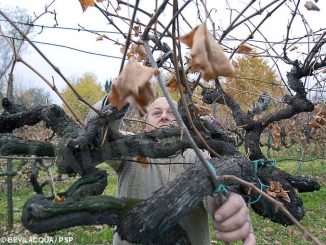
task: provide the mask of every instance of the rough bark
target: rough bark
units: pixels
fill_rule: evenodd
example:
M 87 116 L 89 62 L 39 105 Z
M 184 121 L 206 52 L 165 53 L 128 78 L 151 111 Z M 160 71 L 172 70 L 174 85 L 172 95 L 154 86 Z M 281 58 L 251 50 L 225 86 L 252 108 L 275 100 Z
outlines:
M 70 227 L 82 225 L 92 225 L 105 224 L 113 226 L 121 223 L 121 217 L 126 215 L 127 211 L 140 202 L 140 200 L 136 200 L 124 198 L 115 198 L 108 196 L 98 196 L 86 197 L 78 201 L 67 200 L 63 203 L 55 203 L 41 195 L 31 197 L 25 204 L 22 219 L 24 226 L 34 233 L 41 233 L 54 231 Z M 157 236 L 153 241 L 144 244 L 155 244 L 159 245 L 164 244 L 190 244 L 187 234 L 180 225 L 176 225 L 167 231 L 161 236 Z
M 111 131 L 111 141 L 106 143 L 101 147 L 93 142 L 99 142 L 88 135 L 86 137 L 86 133 L 81 137 L 74 139 L 72 144 L 68 139 L 68 147 L 65 145 L 59 145 L 57 149 L 57 154 L 59 156 L 57 163 L 60 173 L 71 173 L 73 172 L 83 174 L 88 169 L 106 160 L 114 159 L 118 159 L 122 156 L 136 156 L 141 155 L 156 158 L 161 158 L 173 155 L 180 150 L 184 150 L 190 147 L 188 140 L 182 137 L 180 129 L 176 128 L 165 128 L 141 134 L 123 136 L 116 131 Z M 207 138 L 206 140 L 216 152 L 222 155 L 229 155 L 236 152 L 234 147 L 231 143 L 220 140 L 218 134 L 216 133 L 213 138 Z M 203 145 L 196 135 L 193 137 L 200 148 L 204 149 Z M 84 156 L 80 153 L 87 154 L 89 160 L 85 161 L 81 160 Z M 88 138 L 88 142 L 84 140 Z
M 314 106 L 312 102 L 301 96 L 302 95 L 290 96 L 289 95 L 285 97 L 285 98 L 288 105 L 285 109 L 280 110 L 272 114 L 269 114 L 265 116 L 261 119 L 263 127 L 265 128 L 270 124 L 274 122 L 290 118 L 293 116 L 302 112 L 310 112 L 314 110 Z
M 53 157 L 55 156 L 54 152 L 55 148 L 52 144 L 43 142 L 33 141 L 24 140 L 20 138 L 16 137 L 11 134 L 0 134 L 0 154 L 5 155 L 25 155 L 46 156 Z
M 259 143 L 261 134 L 262 134 L 263 129 L 260 123 L 255 123 L 253 127 L 250 129 L 248 129 L 247 128 L 245 137 L 244 142 L 245 149 L 248 154 L 250 159 L 254 160 L 259 159 L 264 159 L 265 157 L 262 152 Z
M 88 196 L 92 191 L 83 196 L 73 194 L 79 189 L 80 183 L 87 184 L 83 187 L 86 187 L 97 183 L 95 175 L 89 176 L 78 184 L 78 188 L 74 188 L 62 195 L 66 195 L 66 200 L 62 203 L 55 203 L 51 200 L 47 200 L 43 197 L 33 197 L 24 205 L 23 222 L 25 227 L 35 233 L 41 233 L 83 224 L 89 225 L 94 224 L 100 224 L 117 225 L 119 234 L 123 238 L 133 242 L 148 244 L 155 243 L 157 237 L 167 237 L 167 233 L 172 232 L 170 227 L 175 227 L 180 219 L 191 211 L 206 196 L 212 193 L 214 189 L 211 179 L 203 167 L 200 165 L 191 167 L 180 176 L 170 183 L 157 191 L 148 199 L 142 202 L 123 198 L 115 198 L 103 196 Z M 226 156 L 221 159 L 212 159 L 213 166 L 218 170 L 218 176 L 227 175 L 233 175 L 253 183 L 259 186 L 259 182 L 250 163 L 245 157 L 240 154 L 232 156 Z M 266 176 L 259 175 L 262 181 L 267 181 L 267 178 L 281 181 L 285 190 L 289 190 L 291 201 L 290 203 L 283 202 L 291 213 L 299 220 L 303 217 L 304 212 L 301 200 L 296 196 L 294 191 L 289 184 L 284 183 L 282 179 L 275 176 L 271 173 L 266 173 Z M 254 210 L 277 222 L 285 224 L 291 224 L 283 214 L 276 211 L 274 206 L 264 199 L 253 205 Z M 239 184 L 232 182 L 223 182 L 229 190 L 238 192 L 244 196 L 248 197 L 248 188 L 239 186 Z M 177 228 L 173 228 L 173 231 L 179 238 L 180 234 Z M 258 195 L 251 192 L 251 198 L 256 199 Z M 83 190 L 90 190 L 93 188 L 86 188 Z
M 317 179 L 310 178 L 299 176 L 294 176 L 287 173 L 283 171 L 279 170 L 277 174 L 280 178 L 284 179 L 291 184 L 292 187 L 296 188 L 298 192 L 311 192 L 320 190 L 321 187 Z
M 25 125 L 34 125 L 41 121 L 42 119 L 41 113 L 44 108 L 45 107 L 36 107 L 31 109 L 12 114 L 10 114 L 7 112 L 0 115 L 0 133 L 12 133 L 14 129 L 22 127 Z
M 123 225 L 118 225 L 118 231 L 121 236 L 128 240 L 134 240 L 139 243 L 143 243 L 155 237 L 157 233 L 161 233 L 177 223 L 181 218 L 195 208 L 202 199 L 213 192 L 214 188 L 210 177 L 202 166 L 198 166 L 189 169 L 176 179 L 160 189 L 149 198 L 133 209 L 129 212 Z M 225 174 L 229 174 L 237 176 L 248 181 L 255 182 L 256 178 L 252 174 L 252 168 L 249 168 L 248 161 L 240 154 L 230 157 L 224 157 L 221 159 L 212 161 L 220 176 Z M 225 184 L 229 190 L 239 191 L 238 185 L 230 182 Z
M 202 201 L 203 197 L 212 193 L 213 189 L 213 184 L 205 169 L 201 165 L 194 166 L 166 186 L 154 193 L 152 197 L 142 202 L 135 200 L 123 198 L 115 198 L 103 196 L 86 196 L 76 199 L 75 192 L 80 188 L 74 189 L 70 194 L 66 193 L 67 197 L 63 203 L 55 203 L 42 197 L 38 196 L 30 198 L 24 206 L 23 219 L 23 225 L 34 233 L 47 232 L 72 226 L 84 224 L 100 224 L 117 225 L 119 234 L 124 238 L 130 241 L 146 244 L 155 243 L 156 237 L 167 238 L 171 231 L 171 228 L 176 226 L 178 222 L 183 216 L 187 214 Z M 252 182 L 257 182 L 256 178 L 252 174 L 252 168 L 248 168 L 247 160 L 242 155 L 238 154 L 231 157 L 226 157 L 220 160 L 212 161 L 220 175 L 231 174 Z M 82 183 L 93 184 L 97 182 L 94 175 L 87 179 L 84 177 Z M 225 183 L 227 188 L 240 191 L 236 183 Z M 177 232 L 175 227 L 173 232 L 180 238 L 180 231 Z M 189 179 L 194 180 L 189 183 Z
M 124 238 L 130 241 L 148 244 L 156 243 L 160 244 L 171 243 L 172 240 L 165 240 L 169 237 L 175 238 L 180 237 L 187 244 L 182 231 L 176 225 L 181 218 L 192 210 L 207 195 L 212 194 L 213 187 L 211 179 L 201 165 L 190 169 L 168 185 L 159 190 L 150 198 L 133 208 L 129 207 L 123 211 L 118 211 L 115 205 L 126 205 L 119 199 L 109 198 L 104 212 L 99 203 L 100 195 L 107 184 L 107 175 L 102 171 L 97 170 L 95 166 L 106 160 L 119 158 L 123 156 L 135 156 L 142 155 L 152 157 L 165 157 L 175 154 L 177 150 L 187 149 L 190 145 L 178 128 L 165 128 L 142 134 L 122 136 L 115 130 L 116 124 L 111 121 L 120 120 L 124 113 L 120 113 L 110 107 L 88 124 L 85 128 L 81 129 L 57 106 L 43 107 L 35 117 L 44 121 L 61 139 L 60 143 L 55 149 L 58 168 L 61 173 L 81 174 L 81 178 L 65 192 L 60 194 L 65 197 L 65 201 L 61 203 L 48 202 L 37 197 L 29 200 L 25 205 L 23 221 L 25 226 L 35 232 L 47 232 L 75 225 L 104 223 L 118 226 L 119 234 Z M 220 176 L 224 174 L 234 175 L 253 183 L 259 187 L 259 182 L 251 164 L 243 155 L 237 153 L 232 143 L 223 132 L 204 122 L 205 128 L 209 130 L 205 139 L 212 149 L 224 157 L 212 160 Z M 281 185 L 286 187 L 291 194 L 291 201 L 287 206 L 296 218 L 301 219 L 304 213 L 302 203 L 287 180 L 280 179 Z M 262 204 L 254 207 L 257 212 L 277 222 L 290 224 L 284 214 L 276 213 L 272 205 L 268 205 L 266 200 L 261 199 Z M 248 190 L 235 183 L 223 183 L 231 190 L 238 191 L 243 197 L 248 197 Z M 103 129 L 109 126 L 109 134 L 104 145 L 100 145 L 103 135 Z M 262 129 L 261 123 L 254 122 L 248 129 Z M 267 182 L 275 178 L 277 170 L 262 180 Z M 205 148 L 198 138 L 192 135 L 200 148 Z M 251 143 L 261 134 L 252 134 Z M 84 209 L 75 211 L 71 209 L 76 205 Z M 251 193 L 251 200 L 259 195 Z M 17 112 L 9 115 L 16 116 Z
M 313 103 L 306 98 L 306 92 L 302 83 L 300 80 L 303 77 L 308 75 L 306 68 L 300 67 L 298 63 L 295 62 L 291 70 L 287 75 L 289 87 L 296 92 L 296 96 L 286 95 L 284 98 L 285 103 L 287 103 L 287 107 L 267 115 L 256 121 L 248 114 L 243 111 L 238 103 L 224 91 L 218 80 L 216 80 L 216 89 L 207 89 L 203 91 L 203 101 L 208 104 L 215 102 L 226 105 L 232 110 L 232 114 L 237 126 L 242 128 L 245 130 L 244 143 L 246 153 L 251 160 L 263 159 L 268 161 L 262 152 L 259 144 L 261 135 L 264 129 L 269 125 L 274 122 L 289 118 L 299 113 L 313 111 L 314 107 Z M 289 175 L 280 170 L 275 167 L 274 172 L 276 172 L 275 176 L 279 175 L 284 177 L 284 180 L 300 191 L 305 191 L 318 190 L 320 186 L 317 181 L 309 178 Z M 265 171 L 263 167 L 262 169 L 263 173 Z
M 40 121 L 44 121 L 47 127 L 51 128 L 52 131 L 59 137 L 72 137 L 74 134 L 76 138 L 80 129 L 80 128 L 63 110 L 63 109 L 56 105 L 44 106 L 40 106 L 30 109 L 25 109 L 24 107 L 17 105 L 12 101 L 7 98 L 4 98 L 2 103 L 7 102 L 4 104 L 10 104 L 10 106 L 6 106 L 4 112 L 0 116 L 0 133 L 11 133 L 14 129 L 22 127 L 26 125 L 32 126 L 40 122 Z
M 290 203 L 279 198 L 274 198 L 282 202 L 285 207 L 297 220 L 301 220 L 304 216 L 305 212 L 304 213 L 304 208 L 302 200 L 297 196 L 295 188 L 293 188 L 291 184 L 279 174 L 280 172 L 279 170 L 273 167 L 267 168 L 262 169 L 264 170 L 259 171 L 257 175 L 262 183 L 269 185 L 270 181 L 275 181 L 281 183 L 282 187 L 287 193 L 290 199 Z M 291 225 L 292 223 L 288 218 L 279 215 L 275 212 L 270 211 L 276 208 L 269 202 L 261 200 L 252 205 L 253 209 L 256 213 L 260 213 L 262 216 L 267 217 L 273 221 L 279 223 L 287 225 Z

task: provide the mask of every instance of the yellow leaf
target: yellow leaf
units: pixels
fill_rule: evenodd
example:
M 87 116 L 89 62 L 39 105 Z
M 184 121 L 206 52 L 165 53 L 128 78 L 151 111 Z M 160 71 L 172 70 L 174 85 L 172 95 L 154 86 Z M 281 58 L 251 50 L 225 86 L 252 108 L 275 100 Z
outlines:
M 223 76 L 230 77 L 234 75 L 234 69 L 229 60 L 224 53 L 224 52 L 220 45 L 215 41 L 213 37 L 208 31 L 206 27 L 206 23 L 204 23 L 194 28 L 191 32 L 184 36 L 180 37 L 180 41 L 184 43 L 191 48 L 191 65 L 199 69 L 204 79 L 207 80 L 213 79 L 219 76 Z
M 60 203 L 64 202 L 65 198 L 62 196 L 63 197 L 57 196 L 56 196 L 53 201 L 56 203 Z
M 79 0 L 82 8 L 84 12 L 88 7 L 93 7 L 94 5 L 94 1 L 92 0 Z
M 159 70 L 152 68 L 143 66 L 138 63 L 132 57 L 124 68 L 118 78 L 113 82 L 111 90 L 109 96 L 110 103 L 114 106 L 120 111 L 128 102 L 134 104 L 138 106 L 142 113 L 146 113 L 146 108 L 150 103 L 154 101 L 155 97 L 153 92 L 149 81 L 152 76 L 159 74 Z

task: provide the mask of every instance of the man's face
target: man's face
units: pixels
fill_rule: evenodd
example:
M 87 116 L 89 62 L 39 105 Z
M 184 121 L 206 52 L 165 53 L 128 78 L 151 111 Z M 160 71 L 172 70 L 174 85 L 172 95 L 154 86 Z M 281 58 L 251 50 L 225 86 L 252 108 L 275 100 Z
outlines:
M 176 120 L 165 97 L 161 97 L 157 99 L 149 106 L 148 113 L 147 122 L 159 128 L 168 127 L 172 125 L 176 125 Z M 146 124 L 145 130 L 148 131 L 155 129 L 155 128 L 148 124 Z

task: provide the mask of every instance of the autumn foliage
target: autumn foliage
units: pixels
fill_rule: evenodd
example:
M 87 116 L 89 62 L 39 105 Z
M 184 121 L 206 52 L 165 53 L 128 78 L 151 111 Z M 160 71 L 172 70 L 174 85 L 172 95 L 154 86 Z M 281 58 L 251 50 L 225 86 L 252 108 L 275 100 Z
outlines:
M 274 107 L 281 104 L 281 99 L 284 94 L 281 84 L 276 75 L 276 74 L 268 65 L 263 59 L 258 57 L 245 55 L 233 61 L 236 68 L 237 67 L 234 78 L 228 78 L 224 85 L 226 92 L 230 95 L 241 105 L 242 109 L 247 110 L 251 110 L 253 106 L 253 102 L 255 102 L 260 95 L 264 92 L 268 93 L 272 99 L 272 104 Z
M 82 77 L 77 79 L 74 83 L 74 86 L 78 93 L 85 98 L 90 102 L 94 104 L 98 101 L 104 97 L 105 93 L 102 88 L 101 84 L 97 82 L 97 79 L 95 75 L 91 73 L 85 73 Z M 84 120 L 86 117 L 89 111 L 89 107 L 81 103 L 80 102 L 75 95 L 72 90 L 67 87 L 62 92 L 63 97 L 67 100 L 78 116 Z M 67 107 L 64 104 L 64 109 L 68 114 L 70 113 Z

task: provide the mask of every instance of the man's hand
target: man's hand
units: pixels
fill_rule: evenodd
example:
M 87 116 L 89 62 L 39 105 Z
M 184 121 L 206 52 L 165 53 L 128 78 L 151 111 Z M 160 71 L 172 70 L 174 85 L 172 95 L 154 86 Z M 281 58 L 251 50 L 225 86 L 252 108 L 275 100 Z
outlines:
M 223 205 L 214 211 L 213 216 L 213 226 L 218 232 L 216 236 L 217 240 L 220 240 L 226 242 L 231 242 L 240 240 L 244 241 L 243 245 L 255 245 L 256 243 L 255 237 L 253 231 L 252 225 L 250 220 L 249 211 L 244 200 L 239 194 L 231 193 Z M 214 197 L 214 206 L 218 206 L 219 199 Z

